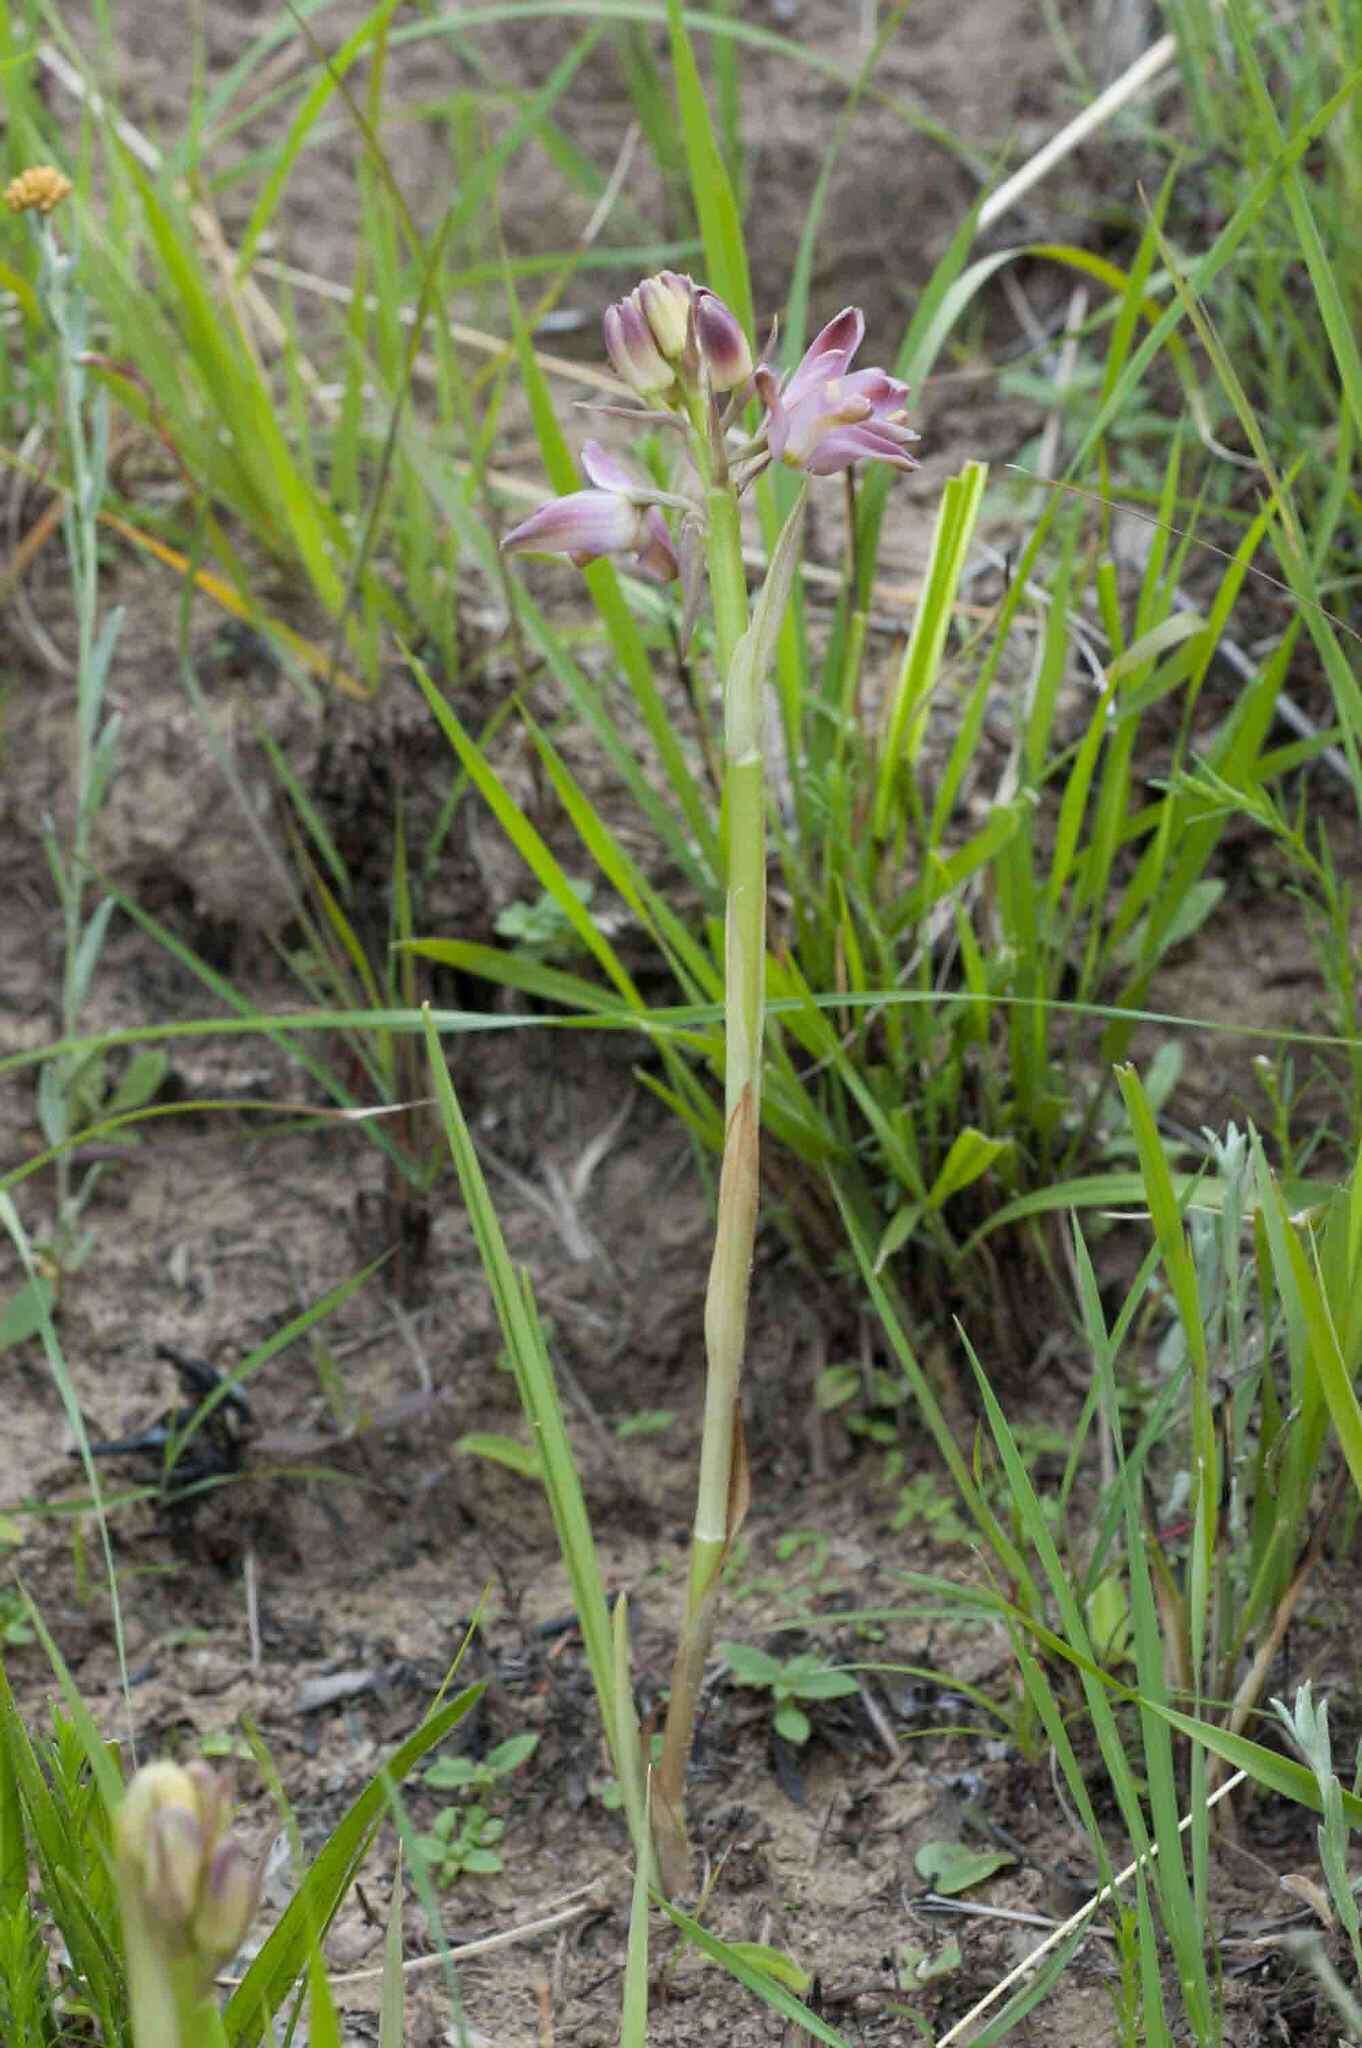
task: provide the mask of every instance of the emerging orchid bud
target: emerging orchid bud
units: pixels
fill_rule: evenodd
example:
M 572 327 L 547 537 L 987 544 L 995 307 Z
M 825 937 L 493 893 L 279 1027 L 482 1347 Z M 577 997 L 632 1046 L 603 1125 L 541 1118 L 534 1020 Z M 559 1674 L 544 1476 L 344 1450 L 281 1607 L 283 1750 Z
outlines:
M 708 372 L 711 388 L 716 392 L 726 392 L 748 381 L 753 373 L 753 362 L 748 341 L 735 315 L 718 296 L 705 287 L 696 291 L 694 303 L 695 330 L 700 353 Z
M 184 1768 L 164 1762 L 147 1765 L 134 1775 L 114 1820 L 114 1851 L 136 2048 L 185 2048 L 202 2037 L 194 2016 L 209 1991 L 214 1973 L 236 1952 L 247 1932 L 258 1902 L 258 1882 L 241 1846 L 227 1834 L 230 1816 L 225 1788 L 207 1764 L 196 1763 Z
M 115 1840 L 120 1870 L 137 1885 L 144 1908 L 156 1926 L 179 1943 L 183 1941 L 196 1899 L 199 1863 L 204 1844 L 198 1789 L 186 1770 L 167 1762 L 145 1766 L 133 1779 L 115 1821 Z
M 635 294 L 660 352 L 672 364 L 680 363 L 685 353 L 688 341 L 691 309 L 695 289 L 689 276 L 665 270 L 641 281 Z
M 636 291 L 606 311 L 603 322 L 604 341 L 612 366 L 619 377 L 641 396 L 651 397 L 669 390 L 675 382 L 675 373 L 658 349 L 652 329 L 643 311 Z
M 166 1803 L 156 1811 L 145 1832 L 145 1878 L 148 1909 L 162 1930 L 178 1943 L 185 1941 L 195 1912 L 203 1862 L 208 1843 L 197 1813 L 176 1803 Z

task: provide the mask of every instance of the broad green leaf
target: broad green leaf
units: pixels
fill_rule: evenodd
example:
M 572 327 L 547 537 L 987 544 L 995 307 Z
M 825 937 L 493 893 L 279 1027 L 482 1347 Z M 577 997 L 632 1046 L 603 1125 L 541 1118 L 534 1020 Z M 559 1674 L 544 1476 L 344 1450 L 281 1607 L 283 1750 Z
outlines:
M 160 1048 L 146 1048 L 134 1053 L 119 1083 L 105 1105 L 103 1113 L 110 1116 L 145 1107 L 159 1091 L 169 1067 L 169 1056 Z
M 955 1896 L 983 1882 L 1000 1870 L 1015 1864 L 1016 1856 L 1002 1850 L 973 1848 L 963 1843 L 937 1840 L 928 1842 L 917 1850 L 914 1861 L 917 1872 L 935 1891 L 944 1896 Z
M 489 1432 L 470 1432 L 459 1438 L 454 1447 L 458 1452 L 479 1457 L 502 1466 L 526 1478 L 542 1481 L 543 1473 L 540 1459 L 533 1449 L 510 1437 Z
M 56 1289 L 53 1282 L 42 1276 L 36 1276 L 21 1284 L 0 1313 L 0 1352 L 29 1340 L 41 1330 L 56 1301 Z
M 775 1686 L 784 1668 L 780 1661 L 769 1653 L 752 1646 L 734 1642 L 722 1642 L 716 1645 L 716 1652 L 726 1663 L 738 1683 L 747 1686 Z
M 533 1755 L 539 1744 L 540 1736 L 535 1733 L 523 1732 L 505 1740 L 493 1748 L 484 1759 L 485 1766 L 503 1775 L 516 1769 Z
M 896 1210 L 881 1237 L 875 1256 L 873 1269 L 877 1275 L 882 1272 L 887 1264 L 909 1240 L 928 1205 L 924 1202 L 906 1203 Z M 846 1368 L 859 1380 L 856 1368 Z
M 812 1724 L 806 1714 L 794 1703 L 787 1700 L 778 1705 L 773 1717 L 774 1726 L 778 1734 L 786 1741 L 796 1746 L 801 1746 L 809 1740 L 812 1733 Z

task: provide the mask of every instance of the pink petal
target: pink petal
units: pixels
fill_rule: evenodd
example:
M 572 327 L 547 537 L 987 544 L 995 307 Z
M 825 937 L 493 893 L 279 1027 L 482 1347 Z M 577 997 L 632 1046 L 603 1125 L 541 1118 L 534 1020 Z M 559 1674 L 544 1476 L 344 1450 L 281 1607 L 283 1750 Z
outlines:
M 766 431 L 768 444 L 773 458 L 779 460 L 783 458 L 789 434 L 789 420 L 777 380 L 771 371 L 763 365 L 756 370 L 754 380 L 758 394 L 767 411 Z
M 603 320 L 603 334 L 606 350 L 616 374 L 635 391 L 644 396 L 668 389 L 674 381 L 674 372 L 659 352 L 651 330 L 633 293 L 608 309 Z
M 841 381 L 844 391 L 862 396 L 868 399 L 877 415 L 900 409 L 909 395 L 910 387 L 881 368 L 871 368 L 845 375 Z
M 627 496 L 641 489 L 649 489 L 648 484 L 628 462 L 595 439 L 590 439 L 582 445 L 580 460 L 581 466 L 592 484 L 598 489 Z
M 906 452 L 900 441 L 872 423 L 834 428 L 821 439 L 801 465 L 812 475 L 828 475 L 847 468 L 859 460 L 881 460 L 905 470 L 918 466 L 917 460 Z
M 863 423 L 871 419 L 872 409 L 869 399 L 847 395 L 844 381 L 831 380 L 825 384 L 813 384 L 791 404 L 787 393 L 788 442 L 785 452 L 787 460 L 803 463 L 825 434 L 837 427 Z
M 847 307 L 824 326 L 808 349 L 787 383 L 785 394 L 788 403 L 798 388 L 801 395 L 811 382 L 842 376 L 860 346 L 864 335 L 865 317 L 859 308 Z
M 502 552 L 564 553 L 589 560 L 603 554 L 626 551 L 637 545 L 641 528 L 639 511 L 624 497 L 608 491 L 586 490 L 549 502 L 517 527 L 502 541 Z

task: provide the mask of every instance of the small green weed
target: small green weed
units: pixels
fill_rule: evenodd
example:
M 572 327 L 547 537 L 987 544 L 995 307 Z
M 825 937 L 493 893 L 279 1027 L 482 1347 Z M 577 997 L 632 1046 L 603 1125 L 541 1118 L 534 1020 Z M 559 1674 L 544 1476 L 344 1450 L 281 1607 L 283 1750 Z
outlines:
M 440 1759 L 424 1773 L 425 1782 L 433 1789 L 443 1791 L 470 1792 L 479 1797 L 489 1795 L 504 1777 L 508 1777 L 535 1753 L 540 1739 L 538 1735 L 525 1732 L 511 1737 L 494 1747 L 485 1757 L 476 1760 L 466 1755 Z
M 462 1874 L 487 1875 L 499 1873 L 503 1867 L 503 1860 L 498 1847 L 506 1831 L 506 1821 L 489 1816 L 485 1808 L 475 1805 L 466 1809 L 446 1808 L 436 1818 L 430 1831 L 416 1837 L 416 1847 L 426 1859 L 429 1873 L 442 1888 L 450 1888 Z
M 450 1805 L 437 1815 L 429 1831 L 417 1837 L 417 1847 L 426 1858 L 430 1876 L 443 1888 L 450 1888 L 462 1874 L 492 1875 L 504 1868 L 499 1846 L 506 1832 L 506 1821 L 490 1814 L 483 1800 L 535 1753 L 540 1737 L 524 1731 L 503 1741 L 479 1760 L 464 1754 L 440 1759 L 424 1773 L 425 1782 L 434 1789 L 473 1795 L 474 1803 L 468 1806 Z
M 824 1701 L 857 1692 L 855 1675 L 829 1666 L 814 1653 L 802 1653 L 783 1662 L 758 1648 L 733 1642 L 718 1643 L 717 1649 L 739 1686 L 768 1689 L 771 1695 L 773 1727 L 786 1741 L 800 1746 L 809 1741 L 814 1725 L 799 1703 Z
M 0 1646 L 13 1648 L 33 1643 L 34 1636 L 22 1595 L 14 1588 L 0 1587 Z

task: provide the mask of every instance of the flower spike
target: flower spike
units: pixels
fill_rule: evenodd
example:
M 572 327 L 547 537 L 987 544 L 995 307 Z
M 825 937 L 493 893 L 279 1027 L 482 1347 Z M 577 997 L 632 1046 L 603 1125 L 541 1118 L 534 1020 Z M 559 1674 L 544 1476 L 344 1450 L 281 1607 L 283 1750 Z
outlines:
M 229 1831 L 231 1817 L 226 1787 L 206 1763 L 196 1761 L 183 1768 L 168 1762 L 149 1763 L 135 1774 L 113 1819 L 113 1852 L 124 1947 L 132 2036 L 138 2048 L 190 2048 L 208 2038 L 205 2009 L 214 1975 L 239 1949 L 258 1905 L 259 1879 L 242 1848 Z

